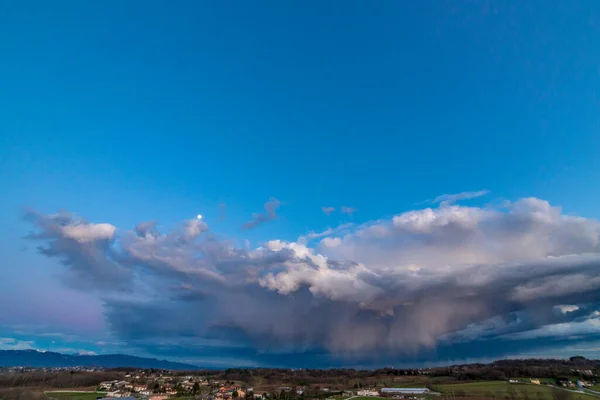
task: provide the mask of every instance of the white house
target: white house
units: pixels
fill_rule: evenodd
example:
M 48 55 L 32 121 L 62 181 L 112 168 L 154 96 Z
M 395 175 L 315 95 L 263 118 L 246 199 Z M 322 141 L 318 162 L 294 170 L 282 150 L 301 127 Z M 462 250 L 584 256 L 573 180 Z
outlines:
M 367 390 L 358 390 L 357 392 L 357 396 L 370 396 L 375 397 L 379 396 L 379 392 L 375 390 L 365 389 Z

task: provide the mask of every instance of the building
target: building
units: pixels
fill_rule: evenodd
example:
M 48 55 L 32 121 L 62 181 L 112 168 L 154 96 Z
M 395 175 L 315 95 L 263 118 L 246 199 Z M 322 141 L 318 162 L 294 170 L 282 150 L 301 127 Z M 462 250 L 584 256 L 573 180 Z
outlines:
M 379 392 L 375 390 L 371 390 L 367 389 L 368 390 L 358 390 L 357 392 L 357 396 L 365 397 L 368 396 L 376 397 L 379 396 Z
M 119 381 L 104 381 L 99 384 L 99 387 L 102 389 L 110 389 L 113 385 L 114 384 L 118 382 Z
M 428 388 L 382 388 L 380 391 L 382 395 L 422 395 L 430 392 Z

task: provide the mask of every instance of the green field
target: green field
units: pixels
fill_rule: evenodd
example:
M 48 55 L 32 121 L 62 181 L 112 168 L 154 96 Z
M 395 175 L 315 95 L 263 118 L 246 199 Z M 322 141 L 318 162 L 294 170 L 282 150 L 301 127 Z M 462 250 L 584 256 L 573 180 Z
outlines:
M 559 390 L 545 385 L 523 384 L 512 384 L 501 381 L 487 381 L 483 382 L 463 383 L 457 384 L 435 385 L 432 387 L 443 394 L 452 395 L 458 397 L 474 397 L 497 398 L 503 399 L 505 398 L 527 400 L 553 400 L 553 390 Z M 574 393 L 570 393 L 573 400 L 591 400 L 592 397 L 584 394 Z
M 98 397 L 106 395 L 106 392 L 68 392 L 50 391 L 45 393 L 46 397 L 57 400 L 94 400 Z

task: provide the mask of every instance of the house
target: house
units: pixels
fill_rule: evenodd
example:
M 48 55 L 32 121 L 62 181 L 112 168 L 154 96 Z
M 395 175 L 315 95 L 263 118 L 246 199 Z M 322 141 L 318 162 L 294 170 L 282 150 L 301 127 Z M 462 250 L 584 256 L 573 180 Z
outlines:
M 104 381 L 99 384 L 100 387 L 104 389 L 110 389 L 114 387 L 119 388 L 121 388 L 129 384 L 129 382 L 116 380 L 111 380 L 113 381 Z
M 367 390 L 358 390 L 357 392 L 357 396 L 363 397 L 372 396 L 370 397 L 375 397 L 379 396 L 379 392 L 375 390 L 365 389 Z
M 149 400 L 166 400 L 169 396 L 165 394 L 152 394 L 151 396 L 150 394 Z

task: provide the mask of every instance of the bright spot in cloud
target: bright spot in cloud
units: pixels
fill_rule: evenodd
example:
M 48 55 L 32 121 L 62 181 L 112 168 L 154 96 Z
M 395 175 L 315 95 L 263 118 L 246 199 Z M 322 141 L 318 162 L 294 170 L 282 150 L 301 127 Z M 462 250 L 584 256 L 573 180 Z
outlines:
M 571 312 L 573 312 L 579 310 L 579 307 L 576 305 L 558 305 L 554 307 L 564 314 Z
M 202 219 L 202 215 L 200 214 L 198 214 L 197 217 L 197 219 Z

